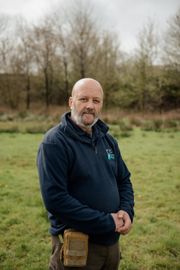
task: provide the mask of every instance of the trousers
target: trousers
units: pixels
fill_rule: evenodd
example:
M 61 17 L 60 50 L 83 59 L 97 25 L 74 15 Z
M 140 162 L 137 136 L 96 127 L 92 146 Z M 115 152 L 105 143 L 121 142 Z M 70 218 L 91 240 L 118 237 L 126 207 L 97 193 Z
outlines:
M 118 270 L 119 268 L 120 260 L 121 256 L 120 253 L 119 244 L 118 242 L 110 246 L 107 246 L 99 245 L 89 242 L 88 248 L 88 252 L 87 265 L 83 267 L 64 267 L 60 259 L 60 252 L 62 245 L 60 241 L 58 236 L 52 236 L 52 252 L 49 263 L 49 270 Z

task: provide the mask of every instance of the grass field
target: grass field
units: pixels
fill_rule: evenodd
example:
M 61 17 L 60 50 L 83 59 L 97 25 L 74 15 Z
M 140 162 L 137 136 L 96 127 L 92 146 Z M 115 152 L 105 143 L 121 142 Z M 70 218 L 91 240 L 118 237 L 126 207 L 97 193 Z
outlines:
M 160 270 L 158 269 L 176 270 L 180 269 L 180 165 L 180 132 L 161 132 L 143 131 L 139 129 L 134 129 L 129 137 L 122 137 L 119 141 L 122 154 L 132 174 L 132 181 L 135 189 L 136 213 L 133 229 L 129 235 L 121 238 L 121 246 L 123 258 L 121 262 L 121 270 Z M 51 247 L 48 231 L 48 222 L 41 198 L 35 162 L 37 150 L 39 144 L 42 138 L 42 134 L 0 133 L 0 138 L 0 254 L 0 270 L 46 270 Z

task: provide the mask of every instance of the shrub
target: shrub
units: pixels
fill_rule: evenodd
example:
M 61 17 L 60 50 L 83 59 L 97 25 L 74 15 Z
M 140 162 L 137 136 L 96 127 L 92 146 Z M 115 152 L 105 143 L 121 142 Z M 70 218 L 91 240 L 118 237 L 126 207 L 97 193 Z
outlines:
M 163 122 L 163 121 L 158 119 L 158 120 L 156 119 L 154 120 L 150 120 L 144 121 L 142 126 L 142 130 L 147 131 L 160 131 L 162 130 Z
M 123 138 L 128 137 L 132 136 L 132 132 L 130 131 L 122 131 L 124 132 L 120 132 L 119 136 L 120 134 L 120 137 L 125 137 Z
M 132 118 L 129 120 L 131 125 L 137 127 L 141 127 L 142 123 L 142 120 L 138 118 Z
M 178 121 L 172 119 L 168 119 L 164 121 L 164 126 L 167 128 L 177 128 L 178 126 Z
M 127 119 L 123 119 L 119 121 L 119 126 L 120 130 L 124 132 L 128 131 L 132 131 L 133 129 L 133 127 L 132 127 Z
M 28 125 L 25 129 L 25 133 L 35 134 L 38 133 L 44 133 L 48 130 L 54 126 L 53 123 L 45 123 L 41 124 L 36 124 L 29 126 Z
M 120 136 L 120 133 L 119 126 L 115 125 L 110 125 L 110 132 L 112 136 L 114 136 L 117 140 Z
M 153 119 L 154 129 L 156 131 L 160 131 L 163 127 L 163 120 L 159 119 L 155 119 L 154 121 Z
M 7 123 L 1 123 L 0 126 L 0 133 L 5 133 L 3 132 L 11 133 L 15 133 L 19 132 L 19 128 L 17 124 L 18 123 L 9 122 L 5 122 Z

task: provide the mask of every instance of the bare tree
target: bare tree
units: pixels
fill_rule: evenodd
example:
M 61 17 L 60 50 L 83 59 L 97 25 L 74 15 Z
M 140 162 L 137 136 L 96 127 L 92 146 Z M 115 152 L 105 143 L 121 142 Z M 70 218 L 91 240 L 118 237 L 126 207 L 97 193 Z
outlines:
M 118 91 L 119 87 L 119 78 L 118 80 L 119 74 L 120 60 L 121 56 L 120 43 L 115 34 L 107 31 L 105 31 L 102 35 L 98 46 L 96 51 L 95 58 L 95 62 L 93 68 L 93 73 L 92 71 L 93 76 L 98 78 L 101 82 L 103 86 L 106 98 L 105 101 L 105 106 L 107 107 L 111 102 L 115 92 Z
M 8 55 L 11 51 L 12 49 L 8 33 L 9 25 L 9 17 L 1 14 L 0 17 L 0 72 L 3 73 L 7 71 L 8 62 Z
M 164 44 L 163 49 L 164 55 L 163 59 L 165 63 L 166 64 L 173 65 L 176 69 L 180 71 L 180 7 L 179 9 L 175 15 L 169 20 L 168 24 L 168 28 L 165 34 L 164 40 Z
M 98 32 L 97 27 L 95 21 L 92 16 L 92 6 L 83 6 L 81 1 L 77 3 L 74 7 L 69 18 L 70 31 L 71 53 L 73 68 L 76 78 L 82 78 L 88 76 L 91 65 L 94 59 L 97 46 L 99 41 L 98 36 Z
M 16 51 L 16 38 L 14 34 L 14 28 L 15 22 L 14 18 L 11 18 L 7 16 L 1 15 L 0 18 L 0 70 L 1 78 L 0 89 L 2 98 L 4 102 L 4 104 L 9 105 L 13 108 L 18 106 L 20 96 L 20 92 L 18 91 L 17 90 L 18 86 L 18 82 L 15 78 L 16 74 L 15 61 L 14 62 Z
M 63 30 L 61 26 L 60 28 L 59 26 L 58 31 L 59 29 L 57 37 L 58 44 L 60 47 L 60 62 L 62 62 L 64 74 L 64 92 L 66 93 L 66 97 L 68 101 L 69 93 L 69 72 L 68 68 L 69 62 L 69 48 L 68 39 L 65 35 L 64 31 Z
M 31 78 L 33 71 L 34 59 L 33 55 L 33 51 L 31 42 L 31 38 L 32 30 L 25 20 L 26 19 L 20 18 L 18 19 L 17 28 L 17 32 L 19 39 L 18 45 L 17 48 L 17 57 L 16 59 L 17 63 L 20 67 L 20 73 L 22 73 L 24 77 L 25 81 L 26 103 L 26 109 L 30 109 L 31 97 Z
M 34 26 L 33 33 L 32 37 L 31 35 L 31 40 L 32 46 L 36 60 L 36 62 L 43 76 L 46 107 L 48 107 L 50 103 L 52 95 L 54 79 L 54 70 L 53 63 L 55 56 L 56 48 L 56 44 L 51 21 L 47 18 L 45 16 L 43 24 L 40 26 Z
M 178 108 L 180 103 L 180 8 L 179 8 L 174 16 L 172 16 L 168 22 L 168 28 L 166 32 L 165 33 L 163 41 L 164 41 L 162 52 L 162 62 L 164 63 L 163 74 L 163 79 L 161 83 L 161 88 L 163 92 L 163 102 L 164 107 L 169 108 Z
M 157 48 L 158 42 L 157 35 L 155 31 L 155 26 L 153 22 L 152 21 L 148 21 L 148 22 L 139 33 L 138 40 L 138 46 L 136 54 L 135 67 L 136 73 L 137 71 L 136 90 L 138 91 L 139 101 L 139 106 L 142 111 L 144 111 L 149 103 L 152 88 L 153 66 L 155 60 L 157 56 Z
M 70 65 L 71 61 L 70 56 L 70 46 L 69 31 L 67 23 L 65 20 L 63 22 L 61 15 L 60 17 L 59 13 L 55 12 L 55 13 L 51 14 L 53 29 L 55 37 L 56 47 L 56 54 L 55 59 L 56 57 L 56 62 L 55 67 L 57 75 L 57 81 L 59 81 L 62 86 L 58 88 L 59 103 L 63 102 L 62 101 L 62 95 L 66 95 L 66 103 L 67 101 L 69 96 L 70 78 Z

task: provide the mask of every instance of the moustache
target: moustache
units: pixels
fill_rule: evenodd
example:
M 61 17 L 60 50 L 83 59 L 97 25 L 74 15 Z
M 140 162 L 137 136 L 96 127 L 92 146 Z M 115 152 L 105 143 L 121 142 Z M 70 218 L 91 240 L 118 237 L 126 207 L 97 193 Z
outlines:
M 87 109 L 83 111 L 82 114 L 91 114 L 95 116 L 96 114 L 94 110 L 90 109 Z

